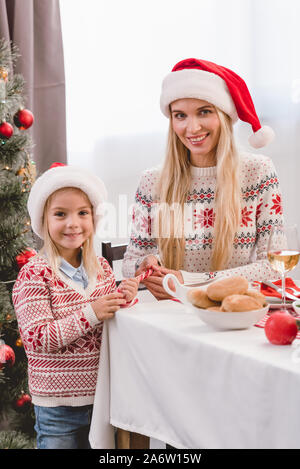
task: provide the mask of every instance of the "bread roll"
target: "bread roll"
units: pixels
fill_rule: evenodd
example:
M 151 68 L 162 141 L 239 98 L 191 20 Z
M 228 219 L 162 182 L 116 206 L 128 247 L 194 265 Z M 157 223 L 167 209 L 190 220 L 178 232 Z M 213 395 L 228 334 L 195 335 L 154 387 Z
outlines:
M 226 312 L 242 312 L 255 310 L 263 308 L 262 307 L 261 303 L 257 300 L 247 295 L 243 295 L 233 294 L 235 295 L 230 295 L 225 298 L 222 302 L 222 310 Z
M 211 306 L 213 307 L 208 307 L 207 310 L 216 311 L 223 311 L 221 306 Z
M 235 294 L 243 294 L 247 292 L 248 286 L 248 281 L 244 277 L 238 276 L 234 276 L 236 277 L 231 277 L 220 280 L 208 285 L 207 290 L 207 294 L 210 299 L 214 301 L 221 301 L 227 296 Z
M 187 298 L 194 306 L 205 309 L 209 307 L 218 305 L 221 303 L 217 303 L 209 299 L 205 290 L 199 289 L 194 288 L 194 289 L 189 290 L 187 294 Z
M 257 300 L 261 305 L 263 307 L 267 305 L 266 297 L 261 293 L 259 291 L 252 289 L 248 289 L 245 294 Z

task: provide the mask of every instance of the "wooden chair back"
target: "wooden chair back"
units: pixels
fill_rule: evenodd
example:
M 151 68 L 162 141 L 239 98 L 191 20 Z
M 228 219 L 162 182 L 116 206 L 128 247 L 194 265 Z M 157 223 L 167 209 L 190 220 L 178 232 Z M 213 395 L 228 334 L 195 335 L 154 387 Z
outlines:
M 113 269 L 113 261 L 123 259 L 127 246 L 127 244 L 119 245 L 112 246 L 110 242 L 102 242 L 102 255 L 108 262 Z
M 127 244 L 118 245 L 112 246 L 110 242 L 102 242 L 102 255 L 109 263 L 112 269 L 113 269 L 113 261 L 115 261 L 123 259 L 125 253 L 127 248 Z M 139 290 L 144 290 L 147 288 L 141 283 L 139 286 Z M 119 285 L 121 281 L 117 280 L 115 285 Z

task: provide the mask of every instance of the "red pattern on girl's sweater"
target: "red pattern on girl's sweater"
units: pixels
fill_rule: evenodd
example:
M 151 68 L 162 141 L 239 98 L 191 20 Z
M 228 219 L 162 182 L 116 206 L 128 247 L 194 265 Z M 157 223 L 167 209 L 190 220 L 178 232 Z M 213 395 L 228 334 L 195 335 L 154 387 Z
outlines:
M 65 397 L 73 399 L 72 405 L 83 405 L 91 402 L 94 395 L 97 379 L 102 330 L 103 323 L 99 321 L 92 309 L 88 305 L 100 297 L 114 291 L 116 287 L 114 275 L 107 261 L 103 258 L 98 258 L 105 273 L 105 279 L 98 278 L 93 289 L 89 295 L 72 286 L 72 282 L 64 282 L 62 278 L 54 275 L 46 259 L 36 256 L 21 269 L 13 290 L 13 299 L 21 336 L 28 359 L 28 366 L 29 388 L 34 400 L 35 396 L 44 397 L 47 401 L 47 406 L 63 405 Z

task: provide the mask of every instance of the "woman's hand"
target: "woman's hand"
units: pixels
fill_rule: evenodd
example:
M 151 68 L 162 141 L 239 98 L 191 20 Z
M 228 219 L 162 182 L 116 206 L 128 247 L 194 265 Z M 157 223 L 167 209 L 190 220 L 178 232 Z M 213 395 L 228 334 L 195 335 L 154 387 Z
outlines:
M 159 300 L 167 299 L 171 298 L 169 294 L 168 295 L 162 284 L 164 276 L 170 273 L 176 276 L 180 283 L 183 283 L 183 278 L 181 272 L 163 267 L 158 265 L 153 267 L 154 271 L 152 275 L 143 281 L 144 284 L 151 293 Z M 171 290 L 175 291 L 175 287 L 173 282 L 170 279 L 168 283 Z
M 123 294 L 125 299 L 127 303 L 133 300 L 137 294 L 138 290 L 138 287 L 139 283 L 137 279 L 133 278 L 128 278 L 130 279 L 124 279 L 120 284 L 118 288 Z
M 92 307 L 99 321 L 113 318 L 116 311 L 120 309 L 120 305 L 121 306 L 126 304 L 126 299 L 124 299 L 123 293 L 115 292 L 103 296 L 98 299 L 91 304 L 91 308 Z
M 157 258 L 153 255 L 148 255 L 142 262 L 137 270 L 136 269 L 135 276 L 137 276 L 139 275 L 150 268 L 159 267 L 159 263 Z

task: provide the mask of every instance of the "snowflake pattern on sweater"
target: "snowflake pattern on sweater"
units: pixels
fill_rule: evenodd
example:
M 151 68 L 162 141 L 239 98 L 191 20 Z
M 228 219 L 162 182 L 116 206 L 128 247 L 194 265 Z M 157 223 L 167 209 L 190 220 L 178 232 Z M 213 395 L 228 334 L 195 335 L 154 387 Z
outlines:
M 13 301 L 16 313 L 21 337 L 28 360 L 28 367 L 29 389 L 32 396 L 33 403 L 50 407 L 60 405 L 87 405 L 93 402 L 97 379 L 103 322 L 99 321 L 90 304 L 100 297 L 114 291 L 116 287 L 114 275 L 107 261 L 103 258 L 98 258 L 105 274 L 104 279 L 99 277 L 89 284 L 86 290 L 63 274 L 55 275 L 45 258 L 37 255 L 21 269 L 13 289 Z
M 190 208 L 184 215 L 185 225 L 194 229 L 185 231 L 185 253 L 182 274 L 186 285 L 205 281 L 209 278 L 223 276 L 242 275 L 250 281 L 277 278 L 278 274 L 273 270 L 267 260 L 267 244 L 272 226 L 283 222 L 282 201 L 277 174 L 271 158 L 261 155 L 245 153 L 241 155 L 241 181 L 242 199 L 241 222 L 234 241 L 232 255 L 227 270 L 215 272 L 210 272 L 210 264 L 214 234 L 215 210 L 216 167 L 203 168 L 191 167 L 191 184 L 185 206 Z M 136 194 L 132 220 L 132 230 L 129 244 L 123 260 L 123 273 L 125 277 L 133 277 L 136 267 L 136 263 L 141 261 L 149 254 L 159 256 L 156 240 L 152 229 L 155 218 L 155 212 L 153 208 L 158 202 L 156 187 L 159 176 L 159 167 L 145 171 L 142 175 Z

